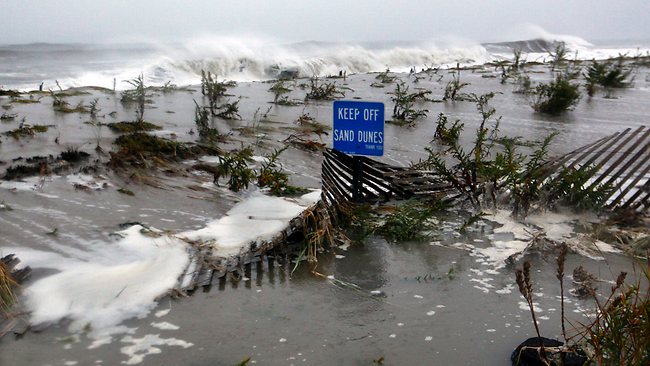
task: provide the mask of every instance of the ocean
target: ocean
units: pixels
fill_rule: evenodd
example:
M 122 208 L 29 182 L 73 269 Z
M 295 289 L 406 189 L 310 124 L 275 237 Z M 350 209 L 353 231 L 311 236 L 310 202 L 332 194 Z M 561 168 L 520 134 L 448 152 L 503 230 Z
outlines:
M 342 71 L 351 74 L 383 71 L 389 69 L 394 72 L 407 72 L 413 68 L 436 67 L 483 64 L 491 61 L 512 59 L 514 49 L 521 49 L 527 61 L 544 61 L 554 49 L 557 42 L 565 42 L 570 57 L 584 60 L 609 58 L 621 55 L 647 55 L 650 50 L 650 41 L 628 41 L 591 43 L 578 37 L 559 36 L 553 39 L 539 39 L 501 42 L 481 43 L 458 39 L 426 42 L 383 42 L 349 43 L 306 42 L 282 44 L 258 38 L 217 37 L 197 39 L 180 44 L 53 44 L 41 43 L 14 45 L 0 45 L 0 87 L 25 91 L 37 89 L 42 85 L 43 90 L 63 88 L 87 86 L 99 86 L 119 90 L 129 88 L 126 82 L 143 73 L 147 85 L 158 86 L 168 82 L 177 85 L 199 84 L 202 70 L 209 71 L 221 78 L 242 82 L 275 79 L 284 72 L 296 73 L 302 77 L 335 75 Z

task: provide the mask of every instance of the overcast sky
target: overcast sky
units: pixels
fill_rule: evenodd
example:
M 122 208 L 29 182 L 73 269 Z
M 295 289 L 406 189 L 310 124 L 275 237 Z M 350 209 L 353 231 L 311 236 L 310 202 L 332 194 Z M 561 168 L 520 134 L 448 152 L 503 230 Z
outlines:
M 70 42 L 129 42 L 140 41 L 173 42 L 211 35 L 231 35 L 264 36 L 283 41 L 340 41 L 431 40 L 454 36 L 476 41 L 517 40 L 538 36 L 531 25 L 537 26 L 550 33 L 579 36 L 589 41 L 610 40 L 637 40 L 650 38 L 650 0 L 627 0 L 623 1 L 601 0 L 465 0 L 429 1 L 385 0 L 190 0 L 181 1 L 160 0 L 0 0 L 0 44 L 9 44 L 39 42 L 61 43 Z

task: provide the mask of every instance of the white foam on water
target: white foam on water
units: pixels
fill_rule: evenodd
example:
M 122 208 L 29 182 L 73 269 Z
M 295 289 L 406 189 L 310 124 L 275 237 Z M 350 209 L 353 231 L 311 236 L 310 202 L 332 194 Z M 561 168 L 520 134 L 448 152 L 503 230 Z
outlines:
M 511 284 L 507 284 L 504 288 L 494 291 L 499 294 L 508 294 L 512 293 L 513 288 L 514 290 L 514 285 Z
M 189 263 L 189 256 L 186 250 L 186 243 L 176 238 L 164 235 L 157 237 L 147 235 L 142 226 L 136 225 L 118 233 L 122 237 L 115 242 L 103 245 L 92 260 L 77 258 L 65 257 L 57 253 L 32 250 L 12 249 L 24 263 L 36 268 L 52 268 L 60 272 L 36 281 L 24 289 L 25 307 L 30 313 L 31 324 L 53 323 L 65 318 L 71 320 L 69 330 L 73 332 L 81 331 L 88 324 L 92 325 L 89 337 L 98 339 L 114 333 L 124 332 L 125 329 L 117 326 L 125 319 L 146 316 L 156 305 L 155 300 L 175 286 L 179 278 Z
M 519 309 L 529 311 L 530 309 L 529 305 L 528 303 L 523 301 L 518 301 Z M 539 313 L 543 311 L 539 306 L 539 303 L 533 302 L 533 306 L 535 313 Z
M 598 240 L 594 242 L 594 244 L 598 249 L 600 252 L 607 253 L 621 253 L 622 251 L 607 243 L 599 240 Z
M 561 213 L 547 212 L 531 215 L 523 222 L 517 222 L 511 216 L 509 211 L 503 210 L 498 210 L 493 213 L 485 216 L 485 219 L 501 225 L 493 230 L 496 235 L 492 236 L 491 245 L 483 248 L 464 243 L 457 243 L 453 246 L 470 251 L 470 255 L 478 257 L 477 262 L 491 267 L 483 271 L 476 271 L 492 274 L 498 273 L 498 269 L 504 267 L 506 259 L 515 254 L 522 252 L 527 246 L 532 238 L 532 234 L 539 229 L 543 230 L 548 238 L 560 241 L 571 239 L 574 235 L 573 223 L 578 220 L 586 220 L 593 221 L 595 218 L 574 216 Z M 511 240 L 503 240 L 493 239 L 498 235 L 508 235 L 509 233 L 515 238 Z
M 24 178 L 23 180 L 17 181 L 0 181 L 0 188 L 15 191 L 35 191 L 39 190 L 42 186 L 45 180 L 40 177 L 36 176 L 34 177 Z
M 52 269 L 59 272 L 36 281 L 24 289 L 24 303 L 32 324 L 55 323 L 62 319 L 70 319 L 69 332 L 79 332 L 90 324 L 92 331 L 87 335 L 95 341 L 90 347 L 95 348 L 111 342 L 112 335 L 120 333 L 133 333 L 135 329 L 119 326 L 123 321 L 130 318 L 147 316 L 156 305 L 156 299 L 178 284 L 180 278 L 189 267 L 190 260 L 186 242 L 181 238 L 212 240 L 218 248 L 227 248 L 221 254 L 233 253 L 255 241 L 269 239 L 288 226 L 289 221 L 319 200 L 321 192 L 315 191 L 295 199 L 271 197 L 256 193 L 234 207 L 226 216 L 211 223 L 205 228 L 176 235 L 164 234 L 157 230 L 136 225 L 115 234 L 120 238 L 112 242 L 95 241 L 86 246 L 86 250 L 70 250 L 64 246 L 51 247 L 52 251 L 39 250 L 21 247 L 10 247 L 0 248 L 0 253 L 15 253 L 24 264 L 39 269 Z M 68 182 L 97 182 L 95 177 L 78 174 L 67 176 Z M 171 330 L 173 325 L 162 322 L 153 326 Z M 157 311 L 156 316 L 161 317 L 169 313 L 168 309 Z
M 574 232 L 572 224 L 576 219 L 576 215 L 571 216 L 561 213 L 547 211 L 543 213 L 528 216 L 525 221 L 538 227 L 544 231 L 546 236 L 550 239 L 559 241 L 571 237 Z
M 483 259 L 483 263 L 497 269 L 505 267 L 505 260 L 512 255 L 520 252 L 524 250 L 528 244 L 528 241 L 514 240 L 509 241 L 494 241 L 490 247 L 482 248 L 475 248 L 472 254 L 478 256 Z
M 73 174 L 66 176 L 66 180 L 71 184 L 75 186 L 79 186 L 88 188 L 94 190 L 99 190 L 104 189 L 112 185 L 106 178 L 99 176 L 95 177 L 87 174 L 80 174 Z
M 172 324 L 168 322 L 152 322 L 151 325 L 152 327 L 157 328 L 163 330 L 176 330 L 180 329 L 180 327 L 176 325 Z
M 499 210 L 489 215 L 485 216 L 485 219 L 495 222 L 501 225 L 500 227 L 493 229 L 494 233 L 510 233 L 514 235 L 515 239 L 520 240 L 529 240 L 531 237 L 531 229 L 523 223 L 518 222 L 514 220 L 511 216 L 510 211 L 504 210 Z
M 153 354 L 158 354 L 162 352 L 159 346 L 178 346 L 186 349 L 192 347 L 193 343 L 174 338 L 162 338 L 157 334 L 148 334 L 139 339 L 129 335 L 122 338 L 121 343 L 131 343 L 127 346 L 121 347 L 120 351 L 129 357 L 127 361 L 122 361 L 122 364 L 131 365 L 142 363 L 146 356 Z

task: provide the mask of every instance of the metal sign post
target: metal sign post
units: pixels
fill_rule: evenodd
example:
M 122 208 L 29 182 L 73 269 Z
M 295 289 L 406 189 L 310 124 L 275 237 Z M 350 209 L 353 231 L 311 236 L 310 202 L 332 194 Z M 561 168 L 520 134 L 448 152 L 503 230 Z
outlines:
M 362 202 L 363 172 L 363 161 L 360 155 L 382 156 L 384 149 L 384 104 L 375 102 L 349 101 L 335 101 L 333 105 L 333 148 L 341 152 L 353 155 L 352 191 L 354 202 Z

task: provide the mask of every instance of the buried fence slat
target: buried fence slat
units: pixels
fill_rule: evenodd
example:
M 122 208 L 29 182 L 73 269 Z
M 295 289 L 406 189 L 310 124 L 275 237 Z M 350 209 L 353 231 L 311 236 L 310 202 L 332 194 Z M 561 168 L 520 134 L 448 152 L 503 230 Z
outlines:
M 650 163 L 648 163 L 647 158 L 642 161 L 631 171 L 623 178 L 623 182 L 630 182 L 624 190 L 619 195 L 609 206 L 613 206 L 617 204 L 620 200 L 624 199 L 630 190 L 635 189 L 638 191 L 637 183 L 643 179 L 650 170 Z M 646 163 L 646 167 L 642 170 L 640 174 L 636 172 L 640 168 Z M 627 207 L 629 204 L 630 198 L 620 207 Z M 635 176 L 637 178 L 630 179 Z M 636 196 L 637 191 L 634 196 L 632 197 Z
M 352 180 L 351 169 L 343 164 L 341 164 L 335 160 L 325 159 L 323 163 L 333 172 L 339 173 L 339 179 L 343 179 L 347 181 L 351 186 Z
M 636 143 L 632 143 L 628 150 L 624 153 L 613 163 L 609 165 L 605 172 L 599 175 L 597 179 L 592 182 L 588 189 L 590 189 L 597 186 L 600 182 L 611 174 L 621 162 L 625 161 L 627 156 L 632 153 L 638 144 Z M 626 146 L 642 131 L 644 127 L 640 127 L 640 128 L 636 130 L 623 142 L 616 147 L 607 157 L 604 161 L 605 164 L 607 162 L 612 158 L 622 149 Z
M 323 177 L 323 187 L 324 199 L 328 205 L 332 205 L 336 204 L 336 202 L 341 200 L 345 200 L 343 195 L 339 192 L 334 191 L 338 189 L 332 184 L 324 172 Z
M 414 194 L 416 194 L 420 195 L 426 193 L 437 193 L 450 192 L 455 190 L 456 189 L 451 186 L 447 185 L 433 184 L 428 184 L 430 185 L 425 185 L 414 187 Z
M 605 153 L 621 139 L 627 133 L 621 133 L 612 135 L 606 140 L 602 141 L 599 145 L 598 151 L 596 151 L 590 159 L 583 163 L 579 162 L 580 166 L 590 165 L 596 161 L 601 155 Z M 642 127 L 640 128 L 629 134 L 631 135 L 621 144 L 621 147 L 625 145 L 637 135 L 635 134 L 644 128 Z M 605 162 L 612 156 L 616 153 L 616 149 L 610 154 L 611 155 L 601 161 L 601 164 Z M 601 168 L 598 165 L 596 169 Z M 626 132 L 630 131 L 628 129 Z
M 327 190 L 328 198 L 327 197 L 328 201 L 327 203 L 329 207 L 334 207 L 337 203 L 342 202 L 348 202 L 350 199 L 346 197 L 340 192 L 338 190 L 334 184 L 333 186 L 330 182 L 323 184 L 323 188 L 326 192 Z
M 343 197 L 347 200 L 352 200 L 353 196 L 352 197 L 352 192 L 347 188 L 350 187 L 351 183 L 342 180 L 340 175 L 337 174 L 332 168 L 333 167 L 327 166 L 324 171 L 326 175 L 330 180 L 331 185 L 336 189 L 335 193 L 338 193 L 338 195 Z
M 211 284 L 213 275 L 214 275 L 214 271 L 211 269 L 207 268 L 203 268 L 201 272 L 197 277 L 196 284 L 197 287 L 203 287 L 208 286 Z
M 420 174 L 421 175 L 405 178 L 395 179 L 394 182 L 398 184 L 411 184 L 426 183 L 437 180 L 435 176 L 431 176 Z

